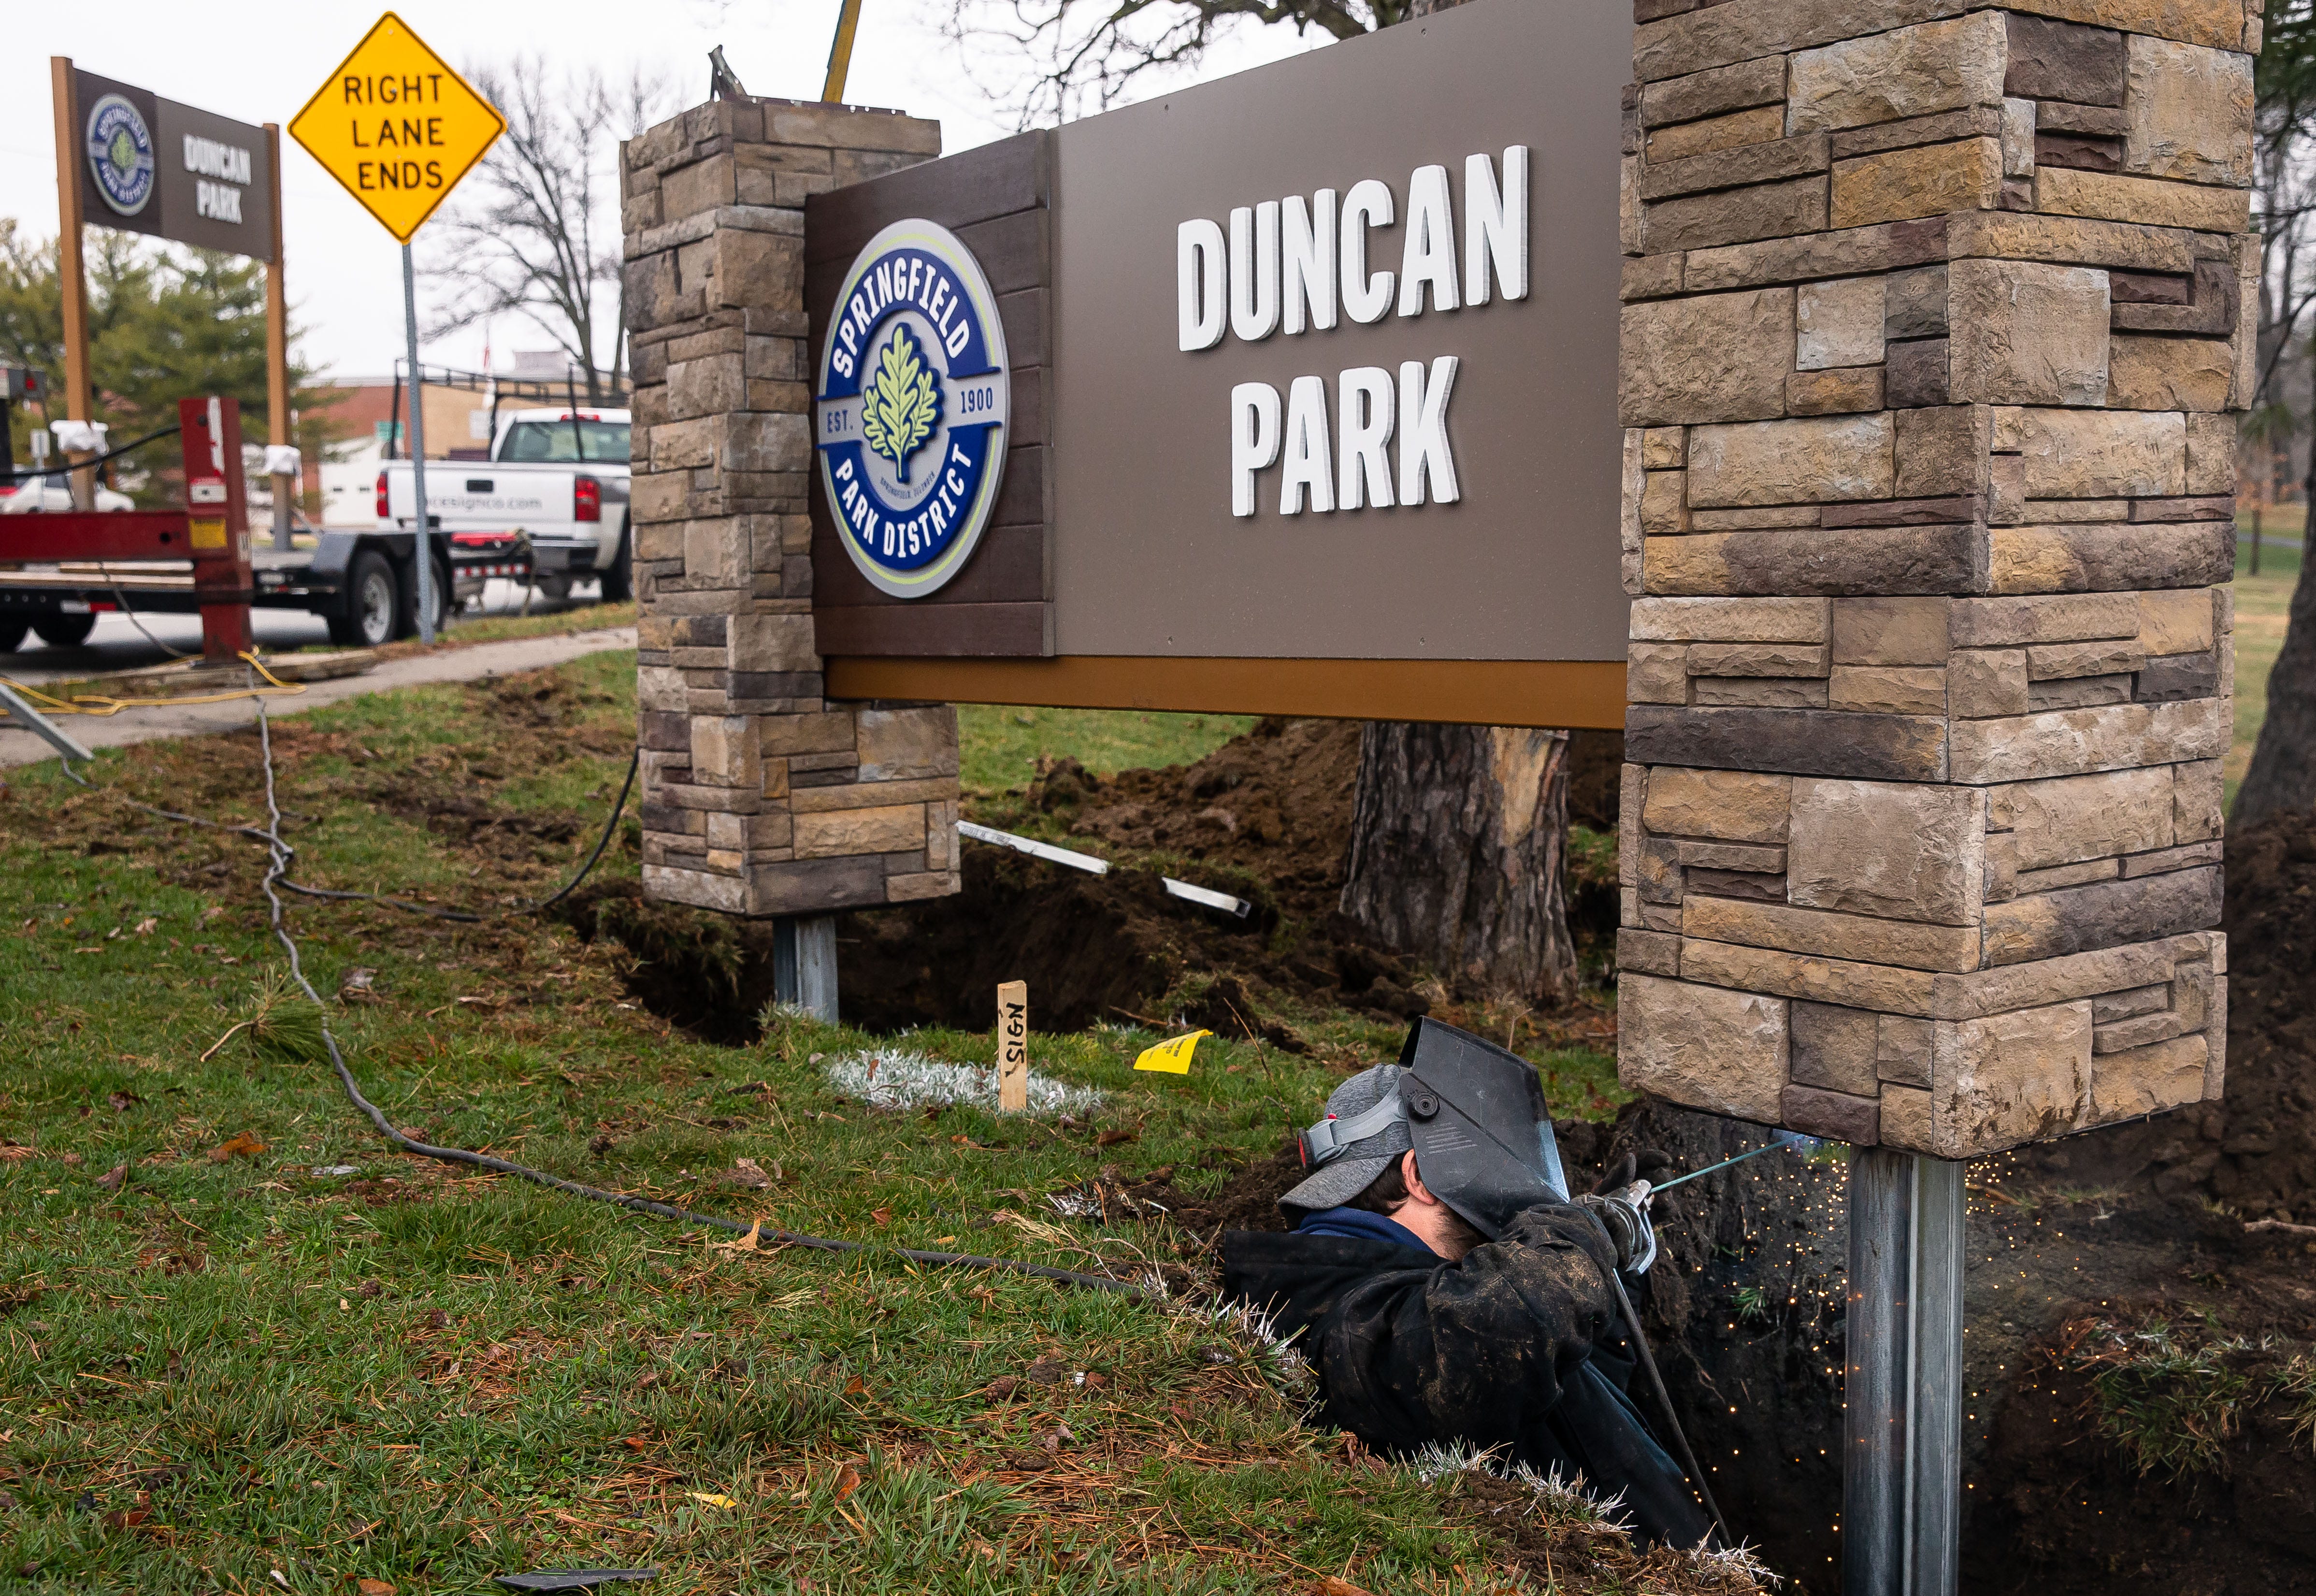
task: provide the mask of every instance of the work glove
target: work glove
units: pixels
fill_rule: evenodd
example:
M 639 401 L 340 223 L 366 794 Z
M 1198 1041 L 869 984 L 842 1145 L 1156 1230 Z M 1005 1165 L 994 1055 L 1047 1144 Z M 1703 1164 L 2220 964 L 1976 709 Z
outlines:
M 1650 1182 L 1637 1179 L 1608 1190 L 1599 1190 L 1574 1199 L 1575 1204 L 1592 1215 L 1607 1233 L 1617 1252 L 1616 1267 L 1622 1272 L 1636 1276 L 1644 1275 L 1657 1256 L 1657 1241 L 1648 1213 L 1651 1193 Z
M 1631 1184 L 1637 1180 L 1659 1185 L 1674 1167 L 1674 1160 L 1667 1154 L 1653 1147 L 1627 1152 L 1612 1164 L 1591 1189 L 1595 1195 L 1604 1195 Z

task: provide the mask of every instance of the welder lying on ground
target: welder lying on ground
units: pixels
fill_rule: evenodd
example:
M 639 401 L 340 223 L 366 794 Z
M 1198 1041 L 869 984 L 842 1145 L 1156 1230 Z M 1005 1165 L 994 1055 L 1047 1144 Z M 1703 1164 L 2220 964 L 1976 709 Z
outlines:
M 1419 1021 L 1400 1064 L 1377 1065 L 1348 1081 L 1328 1098 L 1326 1119 L 1304 1134 L 1305 1160 L 1315 1172 L 1279 1200 L 1294 1232 L 1232 1232 L 1222 1241 L 1225 1294 L 1265 1309 L 1314 1364 L 1323 1393 L 1319 1416 L 1389 1454 L 1460 1440 L 1505 1450 L 1510 1460 L 1569 1479 L 1581 1473 L 1596 1497 L 1620 1495 L 1630 1526 L 1649 1539 L 1694 1547 L 1713 1528 L 1696 1496 L 1625 1390 L 1632 1362 L 1608 1271 L 1643 1273 L 1656 1254 L 1642 1183 L 1569 1201 L 1534 1069 L 1513 1056 L 1438 1021 Z

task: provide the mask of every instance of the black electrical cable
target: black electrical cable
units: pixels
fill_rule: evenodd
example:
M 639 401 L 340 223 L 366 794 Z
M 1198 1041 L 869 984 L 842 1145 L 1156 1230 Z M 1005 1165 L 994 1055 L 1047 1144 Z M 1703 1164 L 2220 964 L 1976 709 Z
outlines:
M 591 1186 L 487 1155 L 423 1143 L 401 1132 L 361 1092 L 324 1018 L 322 1032 L 333 1065 L 349 1099 L 396 1149 L 439 1161 L 491 1170 L 573 1195 L 690 1225 L 765 1237 L 775 1244 L 842 1253 L 873 1251 L 867 1244 L 771 1230 Z M 298 947 L 286 928 L 282 901 L 273 889 L 283 878 L 294 851 L 279 835 L 281 816 L 276 797 L 269 721 L 261 700 L 258 719 L 265 779 L 269 866 L 262 884 L 269 902 L 272 928 L 287 954 L 293 980 L 319 1010 L 323 1000 L 303 972 Z M 1088 1287 L 1142 1295 L 1143 1288 L 1128 1281 L 1004 1259 L 896 1248 L 891 1252 L 915 1263 L 1005 1271 Z
M 312 887 L 280 876 L 277 884 L 294 893 L 320 900 L 375 902 L 404 911 L 464 923 L 481 923 L 543 912 L 575 891 L 598 864 L 615 831 L 639 767 L 640 750 L 631 760 L 618 797 L 594 848 L 580 868 L 558 890 L 540 900 L 490 915 L 407 901 L 382 894 Z M 115 796 L 133 808 L 171 820 L 238 834 L 285 849 L 293 860 L 298 851 L 271 832 L 250 826 L 227 825 L 143 803 L 115 791 Z M 85 787 L 94 787 L 72 768 L 68 761 L 59 760 L 67 776 Z M 260 718 L 262 738 L 270 751 L 267 756 L 269 778 L 271 773 L 270 739 L 261 702 Z
M 143 446 L 181 433 L 181 425 L 173 425 L 81 460 L 63 462 L 50 468 L 0 474 L 5 480 L 16 482 L 30 481 L 89 468 L 124 456 Z
M 1131 1281 L 1013 1260 L 970 1254 L 895 1248 L 761 1227 L 565 1179 L 514 1162 L 472 1151 L 426 1144 L 405 1134 L 361 1092 L 327 1023 L 325 1011 L 320 1028 L 332 1065 L 349 1100 L 396 1151 L 516 1177 L 564 1193 L 685 1224 L 744 1235 L 754 1235 L 769 1244 L 835 1253 L 887 1252 L 916 1264 L 993 1270 L 1137 1297 L 1148 1296 L 1148 1289 Z M 268 718 L 262 700 L 257 709 L 269 822 L 264 828 L 222 824 L 127 799 L 135 807 L 169 819 L 255 837 L 268 845 L 268 867 L 261 885 L 269 902 L 271 929 L 286 951 L 294 982 L 320 1012 L 324 1000 L 305 976 L 298 946 L 287 929 L 284 906 L 275 887 L 292 887 L 285 874 L 297 851 L 281 837 Z M 545 908 L 574 890 L 601 857 L 625 803 L 640 758 L 637 753 L 602 838 L 582 869 L 554 896 L 503 917 Z M 310 895 L 334 897 L 374 896 L 292 887 Z M 67 776 L 85 787 L 94 787 L 61 760 Z
M 405 901 L 379 894 L 310 887 L 282 878 L 280 884 L 295 893 L 319 899 L 370 901 L 405 911 L 465 923 L 479 923 L 542 912 L 574 892 L 596 866 L 614 833 L 639 767 L 640 749 L 632 758 L 613 808 L 593 850 L 576 873 L 554 893 L 542 900 L 489 915 Z
M 109 570 L 107 563 L 100 558 L 98 562 L 100 575 L 106 578 L 119 611 L 147 640 L 174 660 L 193 657 L 190 653 L 176 649 L 158 638 L 138 620 L 128 599 Z

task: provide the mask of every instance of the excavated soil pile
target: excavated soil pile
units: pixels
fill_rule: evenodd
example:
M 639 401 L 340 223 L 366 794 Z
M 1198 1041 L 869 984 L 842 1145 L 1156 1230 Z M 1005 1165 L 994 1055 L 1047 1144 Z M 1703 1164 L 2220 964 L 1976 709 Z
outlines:
M 840 920 L 838 952 L 844 1019 L 876 1030 L 930 1023 L 986 1030 L 995 1023 L 994 987 L 1005 980 L 1028 982 L 1036 1029 L 1062 1031 L 1145 1015 L 1188 970 L 1235 967 L 1259 959 L 1269 918 L 1259 913 L 1243 922 L 1169 897 L 1156 875 L 1120 870 L 1099 878 L 994 848 L 966 844 L 960 895 L 917 905 L 845 915 Z
M 1270 718 L 1190 766 L 1123 771 L 1107 780 L 1089 775 L 1072 760 L 1063 760 L 1043 777 L 1032 794 L 1041 809 L 1073 816 L 1070 829 L 1137 852 L 1167 851 L 1206 864 L 1237 870 L 1263 883 L 1280 914 L 1306 923 L 1322 921 L 1334 910 L 1341 888 L 1358 768 L 1358 725 L 1353 722 Z
M 1351 1007 L 1394 1020 L 1430 1012 L 1438 990 L 1338 911 L 1358 770 L 1358 725 L 1351 722 L 1270 718 L 1194 764 L 1098 777 L 1066 757 L 1050 765 L 1022 796 L 1075 834 L 1257 904 L 1248 921 L 1237 923 L 1165 896 L 1154 875 L 1118 870 L 1098 878 L 968 843 L 963 893 L 955 898 L 845 917 L 839 937 L 849 1018 L 878 1029 L 931 1022 L 981 1029 L 993 1023 L 995 982 L 1020 978 L 1030 984 L 1039 1027 L 1064 1030 L 1120 1016 L 1172 1021 L 1153 1010 L 1188 976 L 1209 976 L 1178 1012 L 1186 1022 L 1299 1051 L 1302 1040 L 1271 1012 L 1279 994 L 1318 1007 Z M 1619 738 L 1587 736 L 1571 812 L 1579 822 L 1613 827 L 1614 783 L 1599 774 L 1615 762 Z M 1569 914 L 1580 938 L 1614 936 L 1615 882 L 1571 874 Z
M 1077 834 L 1163 862 L 1157 871 L 1116 869 L 1100 878 L 971 842 L 964 846 L 964 891 L 953 898 L 844 916 L 839 934 L 847 1019 L 880 1030 L 927 1022 L 984 1030 L 994 1022 L 993 985 L 1015 978 L 1029 984 L 1037 1027 L 1061 1030 L 1121 1017 L 1171 1022 L 1154 1009 L 1189 976 L 1207 976 L 1180 1017 L 1223 1034 L 1299 1049 L 1300 1039 L 1270 1013 L 1274 994 L 1397 1018 L 1429 1012 L 1417 971 L 1366 940 L 1337 910 L 1358 755 L 1357 723 L 1269 718 L 1194 764 L 1097 777 L 1066 757 L 1049 766 L 1023 797 Z M 1251 899 L 1257 908 L 1244 922 L 1167 896 L 1161 872 Z
M 2227 839 L 2226 929 L 2229 938 L 2229 1050 L 2224 1101 L 2060 1142 L 2034 1155 L 2039 1172 L 2081 1185 L 2147 1184 L 2164 1196 L 2204 1196 L 2249 1217 L 2316 1221 L 2316 815 L 2289 815 L 2248 825 Z

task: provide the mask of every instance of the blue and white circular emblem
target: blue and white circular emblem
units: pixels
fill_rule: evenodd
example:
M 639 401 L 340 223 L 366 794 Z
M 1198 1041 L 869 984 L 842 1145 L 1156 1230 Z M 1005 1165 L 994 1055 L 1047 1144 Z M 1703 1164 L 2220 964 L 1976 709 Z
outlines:
M 130 101 L 114 93 L 100 97 L 90 110 L 85 125 L 85 147 L 94 181 L 105 202 L 117 213 L 132 217 L 142 210 L 153 193 L 156 172 L 154 138 L 140 111 Z
M 823 484 L 853 563 L 878 590 L 903 598 L 922 597 L 940 588 L 961 569 L 988 522 L 1002 477 L 1010 411 L 1006 348 L 993 294 L 973 254 L 953 234 L 929 220 L 907 219 L 883 227 L 855 259 L 840 291 L 820 366 L 815 428 Z

